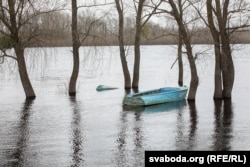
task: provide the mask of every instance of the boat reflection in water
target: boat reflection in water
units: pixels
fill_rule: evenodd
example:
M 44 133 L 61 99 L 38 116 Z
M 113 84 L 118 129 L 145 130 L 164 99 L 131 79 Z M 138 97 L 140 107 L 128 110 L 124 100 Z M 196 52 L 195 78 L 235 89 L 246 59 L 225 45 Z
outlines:
M 142 112 L 150 114 L 150 113 L 161 112 L 165 112 L 174 110 L 179 109 L 186 106 L 187 104 L 186 100 L 180 100 L 182 101 L 177 101 L 165 103 L 155 105 L 147 106 L 133 106 L 123 105 L 123 110 L 126 111 Z

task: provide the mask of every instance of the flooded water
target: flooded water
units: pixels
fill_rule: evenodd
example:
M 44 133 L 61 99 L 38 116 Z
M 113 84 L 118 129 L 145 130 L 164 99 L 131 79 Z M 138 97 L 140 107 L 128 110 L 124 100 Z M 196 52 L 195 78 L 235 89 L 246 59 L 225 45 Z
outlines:
M 250 123 L 249 111 L 250 105 L 248 98 L 250 91 L 249 83 L 250 45 L 237 46 L 242 50 L 234 50 L 234 58 L 236 74 L 232 100 L 220 101 L 213 101 L 213 81 L 214 59 L 212 54 L 201 54 L 196 61 L 198 67 L 200 82 L 195 103 L 190 103 L 183 101 L 147 107 L 131 108 L 122 106 L 122 100 L 126 93 L 123 89 L 123 77 L 119 57 L 118 47 L 99 47 L 95 48 L 89 47 L 81 48 L 81 69 L 78 82 L 76 98 L 68 98 L 67 89 L 72 67 L 71 48 L 28 49 L 26 53 L 31 81 L 38 97 L 32 101 L 26 101 L 24 93 L 17 73 L 16 64 L 9 60 L 0 66 L 0 166 L 50 167 L 55 166 L 66 167 L 70 166 L 105 167 L 137 167 L 144 166 L 144 150 L 250 150 Z M 167 86 L 177 86 L 177 79 L 178 73 L 177 64 L 171 69 L 172 65 L 176 58 L 176 48 L 172 46 L 141 46 L 141 62 L 140 91 Z M 97 86 L 102 84 L 119 88 L 114 90 L 99 92 L 95 90 Z M 185 58 L 185 65 L 184 84 L 189 85 L 189 66 Z M 133 59 L 132 47 L 128 54 L 128 62 L 132 73 Z M 208 46 L 202 45 L 194 47 L 196 52 L 206 50 Z

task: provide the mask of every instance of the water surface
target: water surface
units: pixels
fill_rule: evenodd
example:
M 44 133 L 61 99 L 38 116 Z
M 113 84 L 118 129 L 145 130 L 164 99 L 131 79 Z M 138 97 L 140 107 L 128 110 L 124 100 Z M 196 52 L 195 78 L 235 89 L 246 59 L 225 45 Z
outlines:
M 245 45 L 234 52 L 234 58 L 236 74 L 232 100 L 220 101 L 213 101 L 213 79 L 214 59 L 212 54 L 201 54 L 196 62 L 198 67 L 200 82 L 195 103 L 184 101 L 148 107 L 131 108 L 122 106 L 122 100 L 126 93 L 123 89 L 123 79 L 119 56 L 118 47 L 107 47 L 101 48 L 82 47 L 80 52 L 81 56 L 81 69 L 78 82 L 76 99 L 67 96 L 67 87 L 72 67 L 72 61 L 71 48 L 28 49 L 26 53 L 31 80 L 37 95 L 36 99 L 32 101 L 26 101 L 16 69 L 16 64 L 9 60 L 6 64 L 0 65 L 0 166 L 23 166 L 27 167 L 42 166 L 46 167 L 53 166 L 87 166 L 91 167 L 96 166 L 108 167 L 113 166 L 121 167 L 134 166 L 144 166 L 144 150 L 250 150 L 250 137 L 249 112 L 250 104 L 247 99 L 250 92 L 249 69 L 250 59 L 249 54 L 249 45 Z M 176 65 L 171 69 L 172 65 L 176 58 L 176 48 L 172 46 L 142 46 L 140 85 L 139 91 L 166 86 L 177 86 L 178 69 Z M 94 90 L 101 84 L 117 87 L 120 89 L 101 92 Z M 188 63 L 185 58 L 185 65 L 184 84 L 189 85 L 190 76 Z M 132 73 L 133 61 L 132 47 L 127 58 Z M 195 46 L 195 52 L 206 49 L 205 45 Z

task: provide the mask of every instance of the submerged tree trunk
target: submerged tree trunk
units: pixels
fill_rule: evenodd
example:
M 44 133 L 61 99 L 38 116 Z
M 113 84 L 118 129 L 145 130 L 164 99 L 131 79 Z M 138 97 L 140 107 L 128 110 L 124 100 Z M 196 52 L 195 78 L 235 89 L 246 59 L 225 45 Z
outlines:
M 191 44 L 187 31 L 183 22 L 181 22 L 180 14 L 179 13 L 174 1 L 169 1 L 170 4 L 172 8 L 172 13 L 180 29 L 183 39 L 183 41 L 186 47 L 187 53 L 187 55 L 191 71 L 191 78 L 189 90 L 188 96 L 188 100 L 195 100 L 197 90 L 198 86 L 199 80 L 196 67 L 195 61 L 193 56 Z
M 225 1 L 223 4 L 223 6 L 222 10 L 220 5 L 221 5 L 219 1 L 216 1 L 216 16 L 219 24 L 220 36 L 222 50 L 221 53 L 221 60 L 222 64 L 221 65 L 222 69 L 223 81 L 223 98 L 231 98 L 232 88 L 233 90 L 234 78 L 234 68 L 233 59 L 232 59 L 229 35 L 228 31 L 227 30 L 228 15 L 228 11 L 229 1 Z
M 24 89 L 25 94 L 27 99 L 34 99 L 36 96 L 31 83 L 28 75 L 24 56 L 24 51 L 22 47 L 17 44 L 14 48 L 17 58 L 18 66 L 19 73 L 22 85 Z
M 16 1 L 15 3 L 13 0 L 8 0 L 9 9 L 10 25 L 8 28 L 10 29 L 11 35 L 12 40 L 13 38 L 14 44 L 14 49 L 15 51 L 18 64 L 19 73 L 23 88 L 27 99 L 33 99 L 37 96 L 35 94 L 29 78 L 28 76 L 25 59 L 24 56 L 24 46 L 22 43 L 22 42 L 19 37 L 19 29 L 18 24 L 21 24 L 16 21 L 17 17 L 17 14 L 15 10 Z M 1 4 L 2 6 L 2 3 Z
M 179 66 L 178 70 L 179 68 L 178 82 L 179 86 L 183 86 L 183 67 L 182 52 L 182 45 L 183 43 L 181 33 L 179 29 L 179 34 L 178 49 L 178 68 Z
M 199 80 L 196 67 L 195 61 L 193 56 L 191 44 L 189 40 L 188 36 L 184 35 L 184 37 L 183 37 L 185 42 L 184 42 L 186 46 L 188 59 L 191 71 L 191 76 L 190 87 L 188 96 L 188 100 L 195 100 L 197 90 L 199 82 Z
M 222 83 L 222 78 L 221 61 L 221 55 L 220 46 L 218 42 L 216 42 L 217 40 L 214 41 L 215 45 L 214 43 L 215 59 L 215 67 L 214 84 L 215 88 L 214 89 L 214 94 L 213 98 L 216 99 L 221 99 L 223 98 L 223 94 L 222 91 L 223 93 L 222 89 L 223 91 Z
M 69 88 L 69 95 L 71 96 L 75 96 L 76 94 L 76 83 L 78 78 L 79 68 L 79 50 L 80 44 L 78 31 L 77 26 L 77 0 L 72 0 L 72 33 L 73 51 L 73 69 L 72 74 L 70 79 Z
M 232 91 L 234 82 L 234 66 L 232 57 L 231 53 L 231 49 L 227 32 L 226 28 L 222 28 L 223 33 L 221 33 L 222 51 L 222 65 L 223 83 L 223 97 L 226 98 L 231 98 Z
M 119 0 L 115 0 L 116 6 L 118 12 L 119 18 L 119 27 L 118 38 L 119 42 L 120 56 L 123 72 L 124 78 L 124 83 L 125 89 L 130 89 L 131 87 L 131 80 L 129 71 L 126 59 L 125 49 L 124 42 L 124 20 L 123 9 L 120 4 Z
M 146 0 L 139 0 L 137 12 L 136 19 L 136 31 L 135 35 L 134 52 L 135 56 L 134 63 L 133 80 L 132 84 L 132 88 L 137 89 L 138 89 L 139 83 L 140 64 L 140 51 L 141 33 L 141 27 L 142 29 L 141 20 L 142 19 L 141 17 L 142 15 L 143 5 L 145 1 Z
M 234 66 L 231 53 L 228 46 L 227 46 L 222 50 L 226 50 L 227 52 L 228 53 L 223 52 L 224 57 L 225 56 L 223 60 L 225 60 L 225 58 L 226 58 L 228 62 L 224 64 L 223 62 L 223 69 L 222 67 L 223 71 L 223 97 L 226 98 L 231 98 L 232 94 L 233 87 L 234 81 Z M 227 44 L 225 45 L 230 45 L 228 44 Z
M 179 27 L 178 40 L 178 63 L 179 71 L 178 82 L 179 86 L 183 86 L 183 67 L 182 52 L 183 39 L 181 33 L 182 35 L 181 30 Z M 178 3 L 179 8 L 180 10 L 179 9 L 180 18 L 180 22 L 183 22 L 183 12 L 182 7 L 183 9 L 182 4 L 182 0 L 179 0 Z
M 221 57 L 220 40 L 219 33 L 214 24 L 213 15 L 212 0 L 207 0 L 207 15 L 209 28 L 213 38 L 214 43 L 215 59 L 215 67 L 214 84 L 215 88 L 214 89 L 214 99 L 221 99 L 223 98 L 222 89 L 222 80 Z

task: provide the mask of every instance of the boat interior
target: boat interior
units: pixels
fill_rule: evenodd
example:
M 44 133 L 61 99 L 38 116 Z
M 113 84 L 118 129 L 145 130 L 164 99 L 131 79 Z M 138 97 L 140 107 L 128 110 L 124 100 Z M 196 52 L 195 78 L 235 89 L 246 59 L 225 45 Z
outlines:
M 160 89 L 156 89 L 158 90 L 148 91 L 134 94 L 134 97 L 136 97 L 148 95 L 154 94 L 161 93 L 161 90 Z
M 162 88 L 160 89 L 153 90 L 151 91 L 147 91 L 139 93 L 134 94 L 133 98 L 134 97 L 136 97 L 148 95 L 161 93 L 166 92 L 178 91 L 180 89 L 176 88 Z

